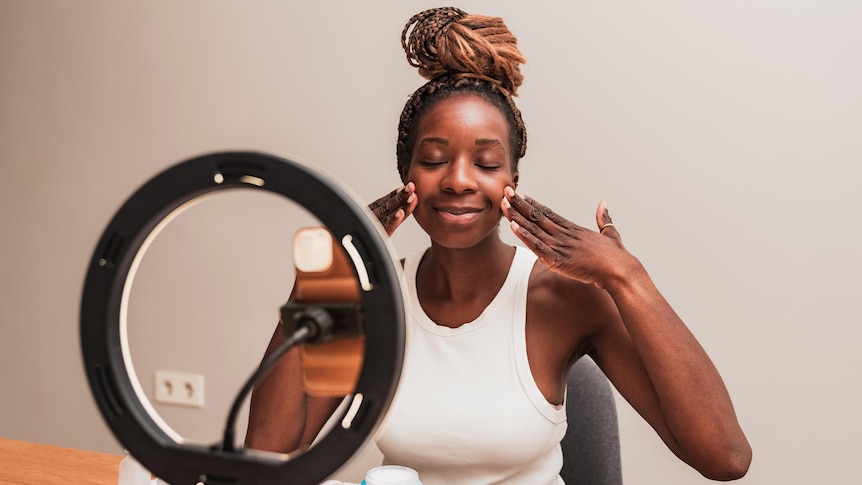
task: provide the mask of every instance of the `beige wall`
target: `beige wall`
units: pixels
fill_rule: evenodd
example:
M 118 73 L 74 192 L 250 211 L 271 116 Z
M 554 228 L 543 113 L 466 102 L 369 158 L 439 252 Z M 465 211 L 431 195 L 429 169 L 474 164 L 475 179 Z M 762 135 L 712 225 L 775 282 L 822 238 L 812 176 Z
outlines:
M 641 258 L 667 297 L 707 348 L 723 375 L 756 454 L 746 483 L 846 483 L 854 476 L 862 396 L 856 373 L 862 366 L 859 290 L 862 197 L 858 193 L 862 155 L 862 60 L 862 7 L 857 1 L 806 1 L 742 2 L 461 2 L 465 10 L 502 15 L 519 37 L 528 62 L 520 105 L 529 129 L 529 150 L 522 166 L 522 189 L 581 225 L 592 226 L 595 204 L 604 196 L 629 249 Z M 78 308 L 86 265 L 103 228 L 125 198 L 150 177 L 180 160 L 217 149 L 249 149 L 295 154 L 325 169 L 369 201 L 395 187 L 394 152 L 395 125 L 404 100 L 421 81 L 405 62 L 398 40 L 404 20 L 432 2 L 212 2 L 30 2 L 0 1 L 0 286 L 0 436 L 113 452 L 120 450 L 95 408 L 82 371 L 78 339 Z M 625 481 L 630 485 L 704 483 L 697 474 L 678 462 L 627 404 L 620 401 Z M 218 345 L 214 338 L 235 340 L 239 359 L 253 363 L 273 322 L 266 313 L 248 316 L 248 332 L 224 331 L 195 344 Z M 223 384 L 246 374 L 236 364 L 227 368 L 207 367 L 208 411 L 217 414 L 232 392 Z M 425 244 L 420 230 L 412 223 L 394 238 L 401 254 Z M 258 231 L 278 222 L 250 210 L 249 221 Z M 280 301 L 279 283 L 267 284 L 269 301 Z M 190 361 L 146 363 L 191 367 Z

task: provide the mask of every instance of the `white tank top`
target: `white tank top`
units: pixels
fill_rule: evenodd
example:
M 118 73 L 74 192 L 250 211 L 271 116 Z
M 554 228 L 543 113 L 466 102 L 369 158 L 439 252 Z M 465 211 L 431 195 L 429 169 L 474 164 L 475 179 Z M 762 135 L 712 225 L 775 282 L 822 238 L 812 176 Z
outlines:
M 507 278 L 498 293 L 477 319 L 454 329 L 435 324 L 422 309 L 417 296 L 416 275 L 422 252 L 405 260 L 404 273 L 409 294 L 409 315 L 404 367 L 397 394 L 378 440 L 378 445 L 384 456 L 384 463 L 408 466 L 418 470 L 423 485 L 451 484 L 468 485 L 508 484 L 551 485 L 564 484 L 559 474 L 562 464 L 560 441 L 566 430 L 565 408 L 548 403 L 534 381 L 527 359 L 525 337 L 526 298 L 529 278 L 536 256 L 528 250 L 518 247 Z

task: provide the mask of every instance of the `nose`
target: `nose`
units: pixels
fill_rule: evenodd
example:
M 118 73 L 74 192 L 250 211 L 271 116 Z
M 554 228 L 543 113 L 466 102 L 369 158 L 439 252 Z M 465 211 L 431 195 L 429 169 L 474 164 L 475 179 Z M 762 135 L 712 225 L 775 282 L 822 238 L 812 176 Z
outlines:
M 446 172 L 441 180 L 442 190 L 458 194 L 475 192 L 477 189 L 477 183 L 473 171 L 473 163 L 469 160 L 460 158 L 446 166 Z

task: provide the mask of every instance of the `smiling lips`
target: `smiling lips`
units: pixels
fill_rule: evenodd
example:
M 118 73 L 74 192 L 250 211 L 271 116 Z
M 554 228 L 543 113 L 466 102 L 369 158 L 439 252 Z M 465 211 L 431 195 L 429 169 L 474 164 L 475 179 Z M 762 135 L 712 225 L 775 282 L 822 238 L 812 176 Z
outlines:
M 434 208 L 444 221 L 455 223 L 467 223 L 476 219 L 482 210 L 481 208 L 472 207 L 450 206 L 438 206 Z

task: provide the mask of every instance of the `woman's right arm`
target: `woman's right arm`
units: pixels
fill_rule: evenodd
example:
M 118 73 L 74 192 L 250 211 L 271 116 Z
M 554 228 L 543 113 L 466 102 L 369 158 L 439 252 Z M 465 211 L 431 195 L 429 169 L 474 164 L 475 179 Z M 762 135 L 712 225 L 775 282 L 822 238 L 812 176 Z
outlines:
M 251 400 L 248 426 L 245 443 L 246 448 L 286 453 L 308 447 L 342 400 L 342 397 L 321 397 L 308 395 L 302 385 L 299 347 L 294 347 L 283 356 L 253 390 Z M 265 354 L 264 359 L 285 342 L 286 338 L 279 323 L 274 333 Z
M 286 353 L 255 388 L 252 393 L 245 446 L 249 448 L 286 453 L 306 447 L 311 443 L 343 399 L 339 397 L 322 397 L 307 395 L 302 384 L 299 348 L 295 347 Z M 412 213 L 418 203 L 414 184 L 410 182 L 370 203 L 369 208 L 390 236 Z M 268 356 L 287 339 L 279 323 L 264 356 Z

